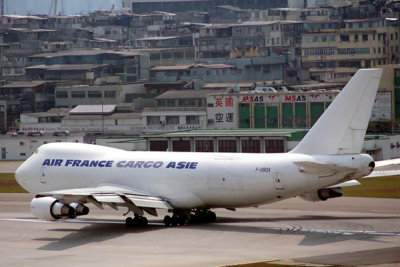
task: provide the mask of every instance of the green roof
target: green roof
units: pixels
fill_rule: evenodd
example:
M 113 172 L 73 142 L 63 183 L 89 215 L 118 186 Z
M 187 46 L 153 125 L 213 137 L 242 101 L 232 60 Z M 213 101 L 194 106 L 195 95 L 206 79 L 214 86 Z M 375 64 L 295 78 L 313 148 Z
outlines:
M 306 129 L 214 129 L 210 130 L 195 130 L 172 132 L 167 132 L 155 134 L 149 134 L 141 136 L 144 138 L 179 138 L 202 137 L 260 137 L 287 137 L 289 141 L 296 141 L 300 140 L 305 134 L 308 130 Z

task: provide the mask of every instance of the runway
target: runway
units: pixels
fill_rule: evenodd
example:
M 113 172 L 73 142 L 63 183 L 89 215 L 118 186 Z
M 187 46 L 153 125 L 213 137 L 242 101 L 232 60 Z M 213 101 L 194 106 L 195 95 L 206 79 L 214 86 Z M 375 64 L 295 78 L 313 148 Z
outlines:
M 315 203 L 307 202 L 296 198 L 256 208 L 239 209 L 235 212 L 217 208 L 217 222 L 210 224 L 169 227 L 163 226 L 162 219 L 165 213 L 161 212 L 159 217 L 148 217 L 150 224 L 147 228 L 134 229 L 125 227 L 123 214 L 126 210 L 115 211 L 108 207 L 103 211 L 92 206 L 89 215 L 76 220 L 56 222 L 44 222 L 33 218 L 29 211 L 29 202 L 33 196 L 29 194 L 0 194 L 0 254 L 2 266 L 92 266 L 105 265 L 126 266 L 220 266 L 258 262 L 268 262 L 292 264 L 331 265 L 375 265 L 394 266 L 400 264 L 400 199 L 346 198 L 341 198 Z

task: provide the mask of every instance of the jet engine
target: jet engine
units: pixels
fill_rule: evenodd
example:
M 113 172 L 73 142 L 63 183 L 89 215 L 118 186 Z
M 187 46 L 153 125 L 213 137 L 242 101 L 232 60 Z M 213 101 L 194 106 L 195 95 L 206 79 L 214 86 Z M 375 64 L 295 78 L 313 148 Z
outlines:
M 343 190 L 339 187 L 335 188 L 324 188 L 316 191 L 310 192 L 300 196 L 303 200 L 315 202 L 320 201 L 325 201 L 330 198 L 334 198 L 343 196 Z
M 35 198 L 31 201 L 30 208 L 33 215 L 41 219 L 46 220 L 54 220 L 64 218 L 74 218 L 77 216 L 84 215 L 88 214 L 89 210 L 87 207 L 80 203 L 76 202 L 70 204 L 66 204 L 52 197 L 43 197 L 39 198 Z

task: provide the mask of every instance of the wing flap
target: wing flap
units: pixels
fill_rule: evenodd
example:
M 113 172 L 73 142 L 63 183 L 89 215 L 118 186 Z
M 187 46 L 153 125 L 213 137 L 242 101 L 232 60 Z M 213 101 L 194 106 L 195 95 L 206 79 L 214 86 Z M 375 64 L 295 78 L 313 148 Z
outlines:
M 164 209 L 172 209 L 172 206 L 168 203 L 160 198 L 154 197 L 148 197 L 138 196 L 126 195 L 126 197 L 130 199 L 136 206 L 141 207 L 155 208 Z
M 104 195 L 92 194 L 93 198 L 99 202 L 104 203 L 125 203 L 125 201 L 118 195 Z

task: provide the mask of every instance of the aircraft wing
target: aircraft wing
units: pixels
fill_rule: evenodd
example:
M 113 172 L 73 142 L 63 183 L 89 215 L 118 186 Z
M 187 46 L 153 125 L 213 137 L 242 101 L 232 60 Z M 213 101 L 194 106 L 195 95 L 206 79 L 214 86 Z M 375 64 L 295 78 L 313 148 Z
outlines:
M 321 178 L 325 177 L 329 177 L 341 172 L 347 172 L 351 173 L 353 172 L 357 172 L 357 169 L 344 167 L 335 165 L 333 164 L 327 164 L 312 162 L 306 161 L 302 161 L 300 162 L 294 162 L 300 169 L 301 172 L 316 174 L 317 175 Z
M 68 203 L 76 202 L 86 203 L 90 202 L 99 208 L 103 209 L 103 205 L 107 205 L 117 210 L 119 206 L 124 206 L 138 215 L 143 215 L 145 211 L 152 215 L 157 216 L 156 209 L 173 209 L 173 208 L 166 199 L 142 191 L 127 187 L 110 184 L 105 184 L 90 188 L 68 189 L 40 193 L 35 196 L 38 197 L 43 197 L 50 196 Z

